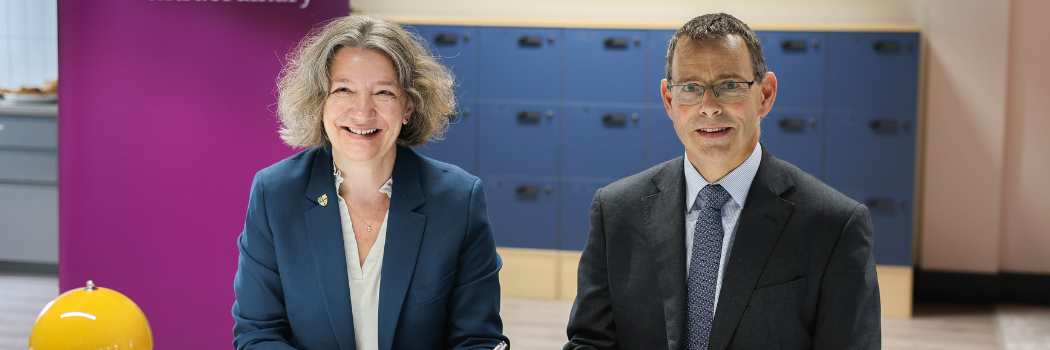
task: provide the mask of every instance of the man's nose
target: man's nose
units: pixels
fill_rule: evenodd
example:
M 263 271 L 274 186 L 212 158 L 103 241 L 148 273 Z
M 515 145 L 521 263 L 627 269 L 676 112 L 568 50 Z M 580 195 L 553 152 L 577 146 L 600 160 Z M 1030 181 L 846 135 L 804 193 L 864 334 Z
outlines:
M 721 114 L 722 106 L 715 95 L 716 94 L 712 87 L 705 90 L 698 105 L 699 105 L 699 112 L 701 116 L 716 116 Z

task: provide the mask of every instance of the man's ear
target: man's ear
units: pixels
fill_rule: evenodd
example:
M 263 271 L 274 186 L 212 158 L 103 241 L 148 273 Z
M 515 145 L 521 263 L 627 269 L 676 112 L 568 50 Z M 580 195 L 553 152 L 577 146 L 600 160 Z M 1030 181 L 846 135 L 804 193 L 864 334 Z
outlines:
M 758 115 L 763 117 L 767 115 L 773 106 L 776 97 L 777 87 L 777 80 L 775 74 L 771 71 L 766 73 L 761 83 L 762 100 L 760 106 Z
M 671 83 L 666 79 L 662 79 L 660 83 L 660 89 L 662 100 L 665 106 L 666 112 L 667 110 L 668 115 L 671 115 L 672 101 L 673 95 L 671 91 L 667 85 Z

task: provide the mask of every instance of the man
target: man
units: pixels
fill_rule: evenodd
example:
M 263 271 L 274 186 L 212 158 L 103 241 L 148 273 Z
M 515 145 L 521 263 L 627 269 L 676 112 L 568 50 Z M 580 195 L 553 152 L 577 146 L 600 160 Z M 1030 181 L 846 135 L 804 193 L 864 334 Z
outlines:
M 776 158 L 759 143 L 760 122 L 773 106 L 777 90 L 776 76 L 766 70 L 760 43 L 748 26 L 728 14 L 709 14 L 693 19 L 676 32 L 668 47 L 667 78 L 660 83 L 663 102 L 687 154 L 597 190 L 590 210 L 591 228 L 578 271 L 578 292 L 567 329 L 569 341 L 563 349 L 880 349 L 880 304 L 875 265 L 872 255 L 873 231 L 867 209 L 795 167 Z

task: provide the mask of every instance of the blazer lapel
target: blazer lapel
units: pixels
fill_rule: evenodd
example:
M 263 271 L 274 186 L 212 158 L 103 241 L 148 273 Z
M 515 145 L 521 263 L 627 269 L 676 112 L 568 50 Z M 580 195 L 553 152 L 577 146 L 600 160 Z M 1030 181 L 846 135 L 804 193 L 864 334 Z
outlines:
M 668 349 L 680 349 L 685 319 L 686 298 L 685 241 L 684 237 L 685 223 L 685 198 L 684 157 L 679 157 L 667 165 L 651 179 L 658 190 L 653 194 L 642 198 L 643 216 L 647 244 L 663 301 L 663 312 L 665 320 Z
M 317 150 L 305 196 L 313 203 L 313 207 L 305 212 L 305 217 L 308 237 L 322 296 L 334 334 L 340 349 L 351 350 L 357 349 L 353 324 L 346 257 L 344 246 L 337 195 L 334 183 L 331 151 L 325 147 Z M 327 201 L 321 200 L 322 195 L 326 197 Z M 319 204 L 326 201 L 326 205 Z
M 392 176 L 393 180 L 392 197 L 390 205 L 387 233 L 380 289 L 379 314 L 379 348 L 383 350 L 391 350 L 398 321 L 416 265 L 426 221 L 426 216 L 415 212 L 425 201 L 420 181 L 418 166 L 418 158 L 412 150 L 404 147 L 398 147 L 397 154 Z
M 710 336 L 710 349 L 723 349 L 727 347 L 766 263 L 787 221 L 793 213 L 794 205 L 779 196 L 795 186 L 790 178 L 781 175 L 779 160 L 775 158 L 763 147 L 761 163 L 751 186 L 744 206 L 742 210 L 733 247 L 725 271 L 714 322 Z

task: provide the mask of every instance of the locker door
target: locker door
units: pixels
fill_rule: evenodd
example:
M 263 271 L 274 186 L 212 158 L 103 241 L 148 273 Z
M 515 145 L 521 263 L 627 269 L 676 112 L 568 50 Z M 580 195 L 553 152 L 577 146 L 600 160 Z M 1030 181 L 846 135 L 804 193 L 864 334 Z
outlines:
M 477 27 L 457 26 L 416 26 L 421 36 L 430 44 L 432 51 L 439 59 L 442 64 L 451 69 L 456 78 L 456 94 L 458 102 L 462 104 L 467 104 L 475 102 L 477 97 L 477 60 L 478 56 Z
M 828 102 L 829 112 L 836 113 L 863 112 L 880 112 L 898 114 L 912 114 L 916 112 L 917 100 L 919 52 L 919 33 L 830 33 L 829 37 L 828 74 Z
M 911 266 L 912 234 L 912 218 L 913 212 L 911 192 L 895 191 L 888 191 L 859 187 L 843 189 L 840 191 L 868 207 L 874 231 L 874 240 L 873 253 L 876 264 L 886 265 Z
M 536 28 L 481 27 L 479 31 L 479 97 L 483 99 L 492 99 L 541 100 L 554 101 L 560 98 L 560 72 L 562 41 L 562 29 Z
M 563 107 L 566 112 L 563 141 L 563 175 L 570 177 L 601 177 L 622 178 L 644 170 L 645 125 L 644 116 L 645 110 L 640 108 L 621 108 L 594 105 L 582 107 Z
M 833 187 L 850 188 L 864 186 L 885 190 L 906 191 L 910 192 L 913 187 L 915 151 L 915 133 L 913 114 L 902 115 L 870 114 L 853 113 L 849 114 L 828 114 L 826 182 Z
M 646 168 L 656 165 L 668 160 L 681 156 L 685 153 L 684 147 L 676 133 L 672 122 L 662 104 L 657 107 L 651 107 L 647 109 L 647 117 L 649 125 L 647 136 L 647 141 Z
M 570 250 L 583 250 L 587 239 L 590 227 L 589 212 L 590 206 L 596 191 L 600 188 L 608 185 L 612 181 L 564 181 L 563 186 L 562 210 L 563 216 L 561 223 L 561 249 Z
M 804 112 L 819 112 L 823 109 L 824 97 L 824 81 L 826 34 L 817 32 L 770 32 L 762 31 L 756 33 L 761 41 L 763 52 L 768 70 L 775 73 L 778 83 L 778 89 L 773 111 L 783 110 L 788 107 L 795 108 L 802 107 Z
M 557 218 L 558 212 L 556 194 L 557 180 L 552 178 L 499 176 L 482 174 L 481 178 L 485 184 L 489 213 L 496 245 L 506 247 L 545 249 L 557 249 Z
M 478 169 L 477 159 L 478 127 L 477 105 L 473 103 L 464 103 L 460 101 L 458 114 L 449 117 L 450 123 L 443 140 L 428 143 L 414 148 L 419 153 L 431 158 L 456 165 L 471 173 L 477 173 Z
M 647 101 L 655 105 L 650 105 L 651 109 L 662 105 L 662 100 L 660 94 L 660 81 L 665 78 L 666 56 L 668 45 L 676 30 L 649 30 L 650 38 L 647 85 Z
M 773 112 L 764 117 L 761 123 L 761 141 L 773 155 L 798 167 L 802 170 L 816 177 L 821 177 L 822 154 L 822 116 L 819 112 L 813 113 L 802 113 L 780 112 L 774 107 Z
M 565 29 L 565 73 L 564 78 L 565 100 L 578 101 L 630 102 L 645 103 L 646 75 L 646 48 L 648 39 L 645 31 L 639 30 Z
M 557 105 L 543 104 L 481 104 L 479 155 L 479 171 L 483 173 L 549 176 L 558 176 L 559 126 L 560 113 Z

